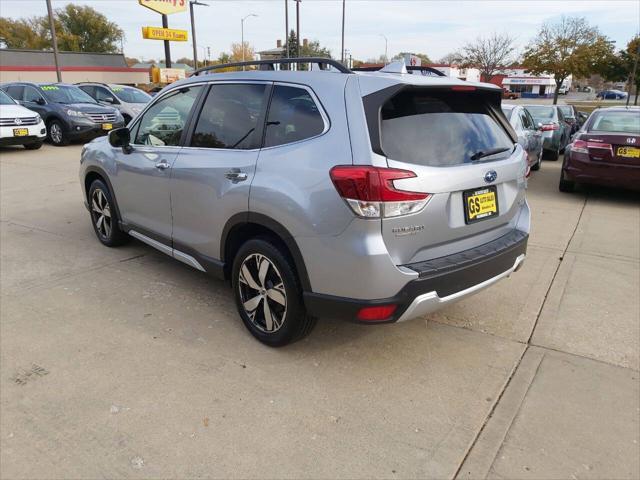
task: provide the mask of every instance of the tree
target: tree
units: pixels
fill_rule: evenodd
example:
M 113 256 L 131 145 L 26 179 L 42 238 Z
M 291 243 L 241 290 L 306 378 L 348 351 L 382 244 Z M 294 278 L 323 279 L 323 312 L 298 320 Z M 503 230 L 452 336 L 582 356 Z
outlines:
M 601 70 L 602 66 L 611 55 L 613 51 L 612 43 L 594 27 L 590 26 L 583 17 L 567 17 L 563 16 L 558 23 L 545 23 L 524 53 L 522 63 L 529 73 L 536 75 L 543 74 L 550 74 L 554 75 L 556 86 L 554 94 L 553 104 L 557 103 L 559 90 L 565 80 L 571 75 L 578 77 L 586 77 Z
M 602 64 L 599 70 L 604 79 L 608 81 L 617 82 L 624 81 L 631 85 L 635 85 L 635 94 L 634 105 L 638 104 L 638 95 L 640 88 L 640 68 L 636 68 L 635 75 L 635 79 L 631 78 L 633 74 L 636 57 L 639 53 L 640 43 L 640 34 L 629 41 L 625 50 L 621 50 L 608 56 Z M 629 88 L 629 95 L 631 95 L 631 88 Z
M 515 48 L 514 44 L 515 38 L 507 34 L 500 34 L 494 33 L 486 37 L 478 37 L 473 43 L 468 43 L 463 47 L 460 62 L 462 67 L 477 67 L 480 71 L 482 81 L 488 82 L 501 70 L 513 63 Z
M 289 57 L 293 58 L 298 57 L 320 57 L 331 58 L 331 50 L 321 46 L 318 40 L 307 41 L 306 46 L 303 41 L 300 45 L 299 56 L 296 51 L 297 45 L 297 38 L 295 30 L 292 29 L 287 40 L 289 47 Z M 284 47 L 286 53 L 287 44 Z
M 238 43 L 234 43 L 231 45 L 231 49 L 230 62 L 240 62 L 244 60 L 249 61 L 254 59 L 255 53 L 254 49 L 248 42 L 244 42 L 244 44 Z M 244 57 L 243 54 L 243 49 L 244 51 Z
M 421 59 L 421 64 L 426 64 L 433 63 L 427 54 L 419 53 L 403 52 L 399 52 L 398 54 L 393 57 L 392 56 L 392 61 L 395 61 L 403 59 L 406 55 L 413 55 Z
M 438 60 L 438 63 L 443 64 L 450 65 L 457 64 L 461 64 L 463 60 L 463 54 L 460 52 L 450 52 Z
M 73 51 L 107 53 L 120 52 L 121 42 L 124 38 L 124 33 L 115 23 L 111 22 L 102 14 L 90 7 L 70 4 L 61 9 L 57 9 L 54 13 L 54 19 L 59 49 L 63 51 Z M 51 48 L 51 33 L 49 27 L 49 21 L 47 16 L 13 20 L 4 18 L 0 19 L 0 41 L 8 48 L 21 48 L 45 50 Z
M 125 61 L 127 65 L 127 66 L 131 67 L 136 64 L 141 63 L 142 63 L 138 58 L 130 57 L 125 57 Z

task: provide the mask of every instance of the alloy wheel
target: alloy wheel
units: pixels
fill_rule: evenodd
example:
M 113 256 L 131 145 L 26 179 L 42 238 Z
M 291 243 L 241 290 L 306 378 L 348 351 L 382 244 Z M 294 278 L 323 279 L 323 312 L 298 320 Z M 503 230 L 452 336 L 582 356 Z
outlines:
M 91 205 L 95 226 L 100 235 L 105 238 L 109 238 L 112 230 L 112 217 L 109 203 L 103 191 L 99 188 L 94 190 L 92 197 L 92 203 Z
M 51 124 L 50 128 L 50 132 L 51 140 L 55 143 L 61 143 L 63 138 L 63 134 L 61 126 L 57 123 L 55 122 Z
M 283 325 L 287 310 L 287 298 L 283 280 L 277 268 L 265 255 L 255 253 L 250 255 L 245 258 L 240 268 L 238 285 L 240 297 L 245 313 L 255 327 L 266 333 L 273 333 L 279 330 Z

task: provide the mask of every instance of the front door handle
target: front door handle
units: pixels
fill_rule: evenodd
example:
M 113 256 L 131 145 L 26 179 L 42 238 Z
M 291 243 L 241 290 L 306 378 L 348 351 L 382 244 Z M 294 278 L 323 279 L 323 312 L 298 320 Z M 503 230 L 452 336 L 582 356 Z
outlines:
M 171 168 L 170 167 L 169 163 L 164 160 L 160 161 L 161 162 L 156 163 L 155 167 L 160 170 L 164 170 L 163 171 L 169 168 Z
M 225 173 L 225 177 L 230 180 L 234 182 L 239 182 L 247 180 L 248 177 L 247 173 L 243 172 L 238 169 L 233 169 Z

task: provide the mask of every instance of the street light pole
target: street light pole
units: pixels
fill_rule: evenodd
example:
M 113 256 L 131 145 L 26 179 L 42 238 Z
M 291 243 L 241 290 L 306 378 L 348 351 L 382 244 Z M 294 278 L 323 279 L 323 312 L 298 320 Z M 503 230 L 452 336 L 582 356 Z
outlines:
M 252 13 L 245 16 L 245 17 L 241 18 L 241 40 L 242 58 L 242 62 L 246 61 L 245 60 L 245 55 L 244 34 L 244 22 L 247 18 L 252 17 L 257 17 L 258 15 Z M 245 70 L 245 66 L 243 64 L 243 71 Z
M 341 62 L 344 66 L 345 60 L 345 11 L 346 5 L 345 7 L 346 0 L 343 0 L 342 5 L 342 21 L 341 52 L 342 52 L 341 57 Z
M 194 61 L 194 68 L 198 70 L 198 60 L 197 45 L 195 24 L 194 15 L 194 5 L 204 6 L 208 6 L 208 4 L 200 2 L 197 0 L 192 0 L 189 2 L 192 36 L 193 53 Z
M 165 64 L 166 68 L 171 68 L 172 66 L 170 48 L 170 43 L 168 40 L 164 40 L 165 60 Z M 162 24 L 163 28 L 167 29 L 168 27 L 168 17 L 166 14 L 162 14 Z
M 388 41 L 387 37 L 383 34 L 379 34 L 385 39 L 385 66 L 388 62 Z
M 58 82 L 62 82 L 61 70 L 60 69 L 58 54 L 58 47 L 53 12 L 51 4 L 51 0 L 46 0 L 49 20 L 50 29 L 52 37 L 52 42 L 57 80 Z

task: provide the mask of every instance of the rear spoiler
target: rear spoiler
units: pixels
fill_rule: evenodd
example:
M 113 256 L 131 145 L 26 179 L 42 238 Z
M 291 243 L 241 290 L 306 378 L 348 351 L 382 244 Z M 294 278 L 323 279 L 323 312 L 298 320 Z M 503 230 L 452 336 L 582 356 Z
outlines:
M 502 126 L 514 143 L 518 141 L 517 134 L 502 111 L 501 107 L 502 95 L 502 90 L 491 86 L 457 84 L 449 86 L 439 85 L 435 86 L 415 85 L 399 83 L 395 85 L 379 90 L 363 97 L 363 102 L 372 150 L 379 155 L 386 156 L 381 145 L 381 108 L 390 99 L 401 92 L 407 90 L 427 90 L 435 92 L 446 92 L 453 91 L 468 92 L 472 95 L 483 95 L 487 102 L 492 117 Z

